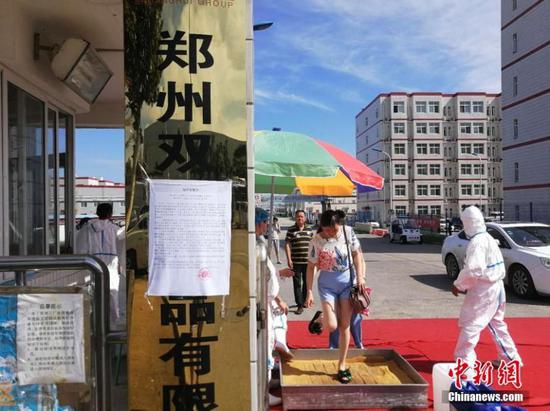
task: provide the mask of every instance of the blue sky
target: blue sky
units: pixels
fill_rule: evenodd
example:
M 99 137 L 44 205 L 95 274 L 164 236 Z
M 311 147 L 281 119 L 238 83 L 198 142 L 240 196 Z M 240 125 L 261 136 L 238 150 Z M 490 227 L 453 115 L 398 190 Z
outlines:
M 124 129 L 76 129 L 75 147 L 76 151 L 75 158 L 77 176 L 85 176 L 102 177 L 107 180 L 118 182 L 124 182 Z
M 274 25 L 268 30 L 255 33 L 255 129 L 278 127 L 286 130 L 306 133 L 337 145 L 350 153 L 355 154 L 355 115 L 381 92 L 400 91 L 436 91 L 441 92 L 474 91 L 500 92 L 500 0 L 276 0 L 254 0 L 254 22 L 273 21 Z
M 255 129 L 270 129 L 277 126 L 285 130 L 305 133 L 330 142 L 354 155 L 355 151 L 355 115 L 381 92 L 400 91 L 436 91 L 441 92 L 474 91 L 500 92 L 500 0 L 254 0 L 254 23 L 270 21 L 275 23 L 269 30 L 255 33 Z M 92 175 L 123 182 L 124 139 L 122 130 L 77 130 L 77 175 Z

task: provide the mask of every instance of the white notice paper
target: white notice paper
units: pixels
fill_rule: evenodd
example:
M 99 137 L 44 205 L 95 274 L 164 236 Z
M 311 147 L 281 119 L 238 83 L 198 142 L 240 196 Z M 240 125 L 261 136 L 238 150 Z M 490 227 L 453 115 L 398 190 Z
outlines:
M 17 302 L 17 327 L 16 331 L 17 351 L 17 376 L 19 385 L 61 383 L 85 383 L 83 308 L 83 294 L 51 294 L 19 294 Z
M 149 275 L 148 294 L 159 296 L 208 296 L 229 294 L 231 239 L 231 182 L 219 181 L 175 180 L 157 180 L 149 180 L 150 193 L 149 200 Z

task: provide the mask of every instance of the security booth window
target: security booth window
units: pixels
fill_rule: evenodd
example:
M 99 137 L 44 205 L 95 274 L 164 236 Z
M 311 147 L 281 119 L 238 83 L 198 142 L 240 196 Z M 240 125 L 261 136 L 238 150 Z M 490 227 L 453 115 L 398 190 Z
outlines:
M 11 83 L 7 81 L 7 91 L 8 137 L 7 142 L 8 164 L 8 223 L 6 228 L 9 240 L 9 255 L 33 255 L 56 254 L 70 251 L 65 245 L 72 227 L 72 214 L 67 218 L 64 208 L 65 198 L 72 204 L 73 193 L 72 186 L 72 179 L 65 181 L 67 170 L 67 147 L 71 147 L 72 127 L 72 116 L 58 111 L 48 106 L 44 102 Z M 72 205 L 68 210 L 72 212 Z

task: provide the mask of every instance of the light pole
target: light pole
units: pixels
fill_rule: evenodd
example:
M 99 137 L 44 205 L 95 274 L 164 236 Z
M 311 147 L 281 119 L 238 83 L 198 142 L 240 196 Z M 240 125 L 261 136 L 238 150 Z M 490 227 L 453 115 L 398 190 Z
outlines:
M 477 157 L 479 161 L 480 166 L 479 169 L 480 176 L 479 185 L 479 205 L 481 210 L 482 208 L 482 179 L 483 175 L 482 170 L 482 157 L 481 153 L 473 152 L 475 153 L 468 153 L 469 155 Z
M 384 155 L 388 158 L 389 164 L 389 214 L 390 224 L 391 222 L 393 211 L 392 190 L 392 159 L 390 155 L 385 151 L 378 149 L 373 149 L 373 151 L 378 152 Z

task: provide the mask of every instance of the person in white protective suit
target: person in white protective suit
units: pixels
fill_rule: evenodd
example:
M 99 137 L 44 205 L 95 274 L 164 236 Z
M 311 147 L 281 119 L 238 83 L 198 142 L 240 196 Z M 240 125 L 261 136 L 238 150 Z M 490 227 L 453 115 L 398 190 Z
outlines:
M 291 277 L 294 273 L 288 268 L 277 271 L 267 254 L 267 241 L 264 237 L 268 227 L 269 214 L 261 208 L 255 208 L 255 218 L 257 247 L 257 251 L 260 261 L 265 261 L 267 266 L 266 280 L 267 298 L 267 327 L 268 341 L 267 354 L 268 382 L 270 382 L 272 371 L 275 366 L 272 350 L 277 351 L 282 358 L 287 360 L 293 357 L 286 342 L 288 304 L 279 296 L 279 276 L 287 277 Z M 274 406 L 281 403 L 281 398 L 269 394 L 269 405 Z
M 125 325 L 120 322 L 120 311 L 119 292 L 121 268 L 119 264 L 119 255 L 123 253 L 120 249 L 124 243 L 124 232 L 109 219 L 112 217 L 112 205 L 108 203 L 102 203 L 98 205 L 96 213 L 98 217 L 87 222 L 76 234 L 75 249 L 75 254 L 90 254 L 96 256 L 106 264 L 109 271 L 110 305 L 110 327 L 112 330 L 117 329 L 125 329 Z
M 497 349 L 498 359 L 506 362 L 517 360 L 522 364 L 520 356 L 504 322 L 505 304 L 506 297 L 503 281 L 505 274 L 505 267 L 502 254 L 496 240 L 487 232 L 483 216 L 480 210 L 474 206 L 470 206 L 462 212 L 461 216 L 466 236 L 470 239 L 466 252 L 464 266 L 453 285 L 452 292 L 456 297 L 460 293 L 467 292 L 461 309 L 459 319 L 460 332 L 454 354 L 455 360 L 460 358 L 473 368 L 476 358 L 475 348 L 478 343 L 481 331 L 488 327 Z

